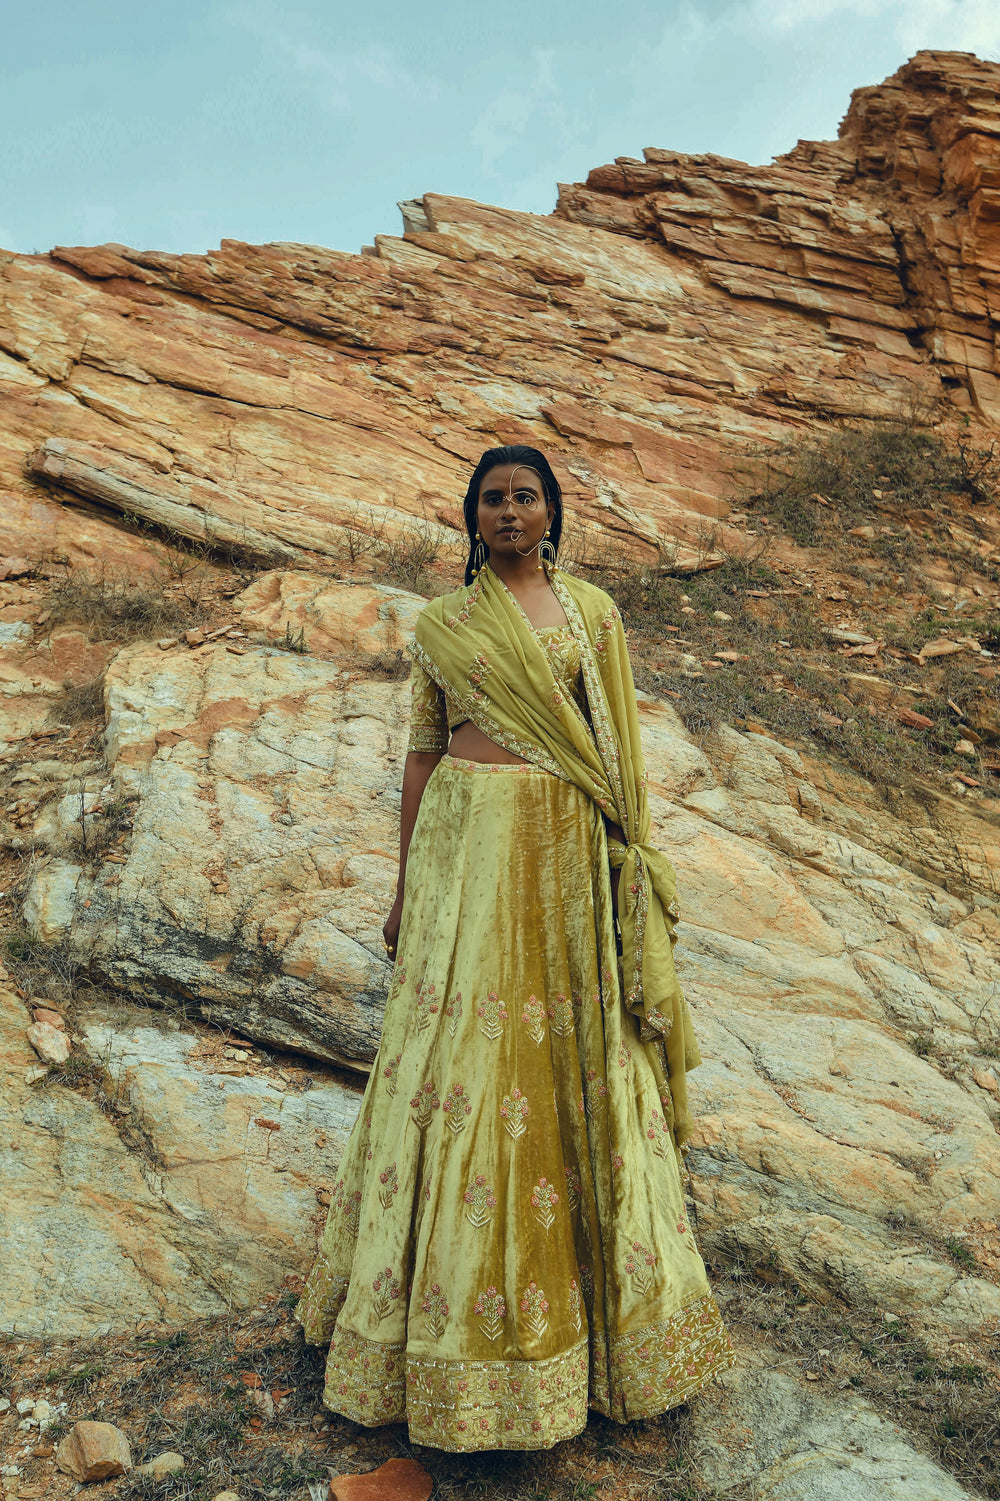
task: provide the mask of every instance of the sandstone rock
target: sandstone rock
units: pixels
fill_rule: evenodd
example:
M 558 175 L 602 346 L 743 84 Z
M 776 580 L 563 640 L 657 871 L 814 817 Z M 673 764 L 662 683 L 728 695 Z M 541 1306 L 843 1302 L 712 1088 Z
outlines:
M 65 1062 L 71 1050 L 69 1040 L 64 1031 L 45 1021 L 36 1021 L 26 1029 L 26 1036 L 37 1054 L 46 1064 L 60 1064 Z
M 380 657 L 402 651 L 413 631 L 417 616 L 426 602 L 422 597 L 388 587 L 362 588 L 342 583 L 316 573 L 277 571 L 259 577 L 233 602 L 241 611 L 243 628 L 265 632 L 269 640 L 279 643 L 290 633 L 294 637 L 301 631 L 307 648 L 313 654 L 342 656 L 353 654 Z
M 364 1474 L 336 1476 L 330 1480 L 330 1501 L 428 1501 L 433 1488 L 433 1479 L 416 1460 L 396 1457 L 387 1461 L 376 1469 Z
M 211 1501 L 242 1501 L 237 1492 L 230 1490 L 226 1490 L 216 1494 Z
M 768 167 L 650 148 L 643 164 L 614 163 L 561 190 L 555 215 L 527 216 L 430 193 L 404 210 L 404 237 L 378 236 L 374 255 L 352 256 L 308 246 L 224 244 L 207 256 L 178 256 L 113 247 L 60 247 L 47 258 L 4 255 L 0 382 L 11 416 L 0 444 L 4 554 L 24 552 L 24 538 L 78 562 L 120 555 L 123 567 L 151 567 L 156 548 L 124 537 L 90 509 L 125 511 L 187 536 L 302 566 L 345 553 L 360 529 L 384 525 L 390 539 L 424 525 L 447 546 L 470 462 L 495 439 L 532 438 L 551 450 L 573 514 L 585 527 L 632 538 L 640 552 L 665 544 L 704 567 L 703 518 L 725 519 L 730 464 L 750 446 L 769 446 L 828 414 L 894 417 L 910 401 L 947 402 L 983 433 L 1000 418 L 1000 395 L 990 318 L 996 275 L 995 231 L 979 184 L 995 172 L 991 107 L 998 66 L 960 54 L 921 53 L 882 85 L 857 91 L 836 143 L 804 142 Z
M 137 1473 L 155 1480 L 161 1480 L 182 1470 L 186 1464 L 183 1456 L 175 1451 L 164 1451 L 149 1461 L 135 1468 Z
M 196 994 L 203 1014 L 281 1046 L 295 1046 L 320 1058 L 362 1066 L 375 1055 L 386 968 L 380 927 L 395 879 L 395 843 L 408 690 L 405 682 L 345 681 L 337 665 L 261 647 L 234 658 L 218 643 L 199 653 L 164 658 L 153 646 L 123 651 L 107 673 L 108 743 L 118 790 L 139 796 L 128 859 L 89 883 L 80 882 L 80 868 L 58 859 L 39 869 L 25 905 L 26 917 L 40 933 L 72 932 L 75 942 L 119 982 L 155 1001 Z M 386 597 L 358 588 L 349 592 L 361 603 L 367 594 L 375 619 Z M 38 822 L 47 830 L 60 815 L 56 801 Z
M 55 1464 L 81 1483 L 100 1481 L 120 1475 L 132 1469 L 131 1453 L 126 1435 L 114 1425 L 106 1422 L 81 1421 L 76 1423 L 55 1451 Z

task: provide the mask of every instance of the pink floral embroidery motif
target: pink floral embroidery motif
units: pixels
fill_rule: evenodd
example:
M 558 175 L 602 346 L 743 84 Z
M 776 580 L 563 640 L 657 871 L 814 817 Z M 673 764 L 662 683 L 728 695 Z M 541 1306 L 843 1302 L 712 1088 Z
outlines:
M 481 1020 L 480 1031 L 491 1041 L 499 1038 L 503 1032 L 503 1024 L 508 1018 L 508 1013 L 504 1003 L 500 1000 L 496 992 L 491 991 L 486 1000 L 477 1007 L 477 1014 Z
M 460 624 L 464 624 L 471 617 L 484 584 L 478 577 L 469 588 L 462 607 L 455 615 L 447 617 L 447 625 L 453 631 L 457 629 Z
M 678 1233 L 682 1235 L 686 1233 L 689 1228 L 685 1221 L 683 1219 L 678 1222 L 677 1227 Z
M 478 653 L 474 659 L 473 665 L 469 670 L 467 676 L 469 682 L 477 689 L 481 688 L 483 682 L 492 670 L 490 662 L 484 653 Z
M 463 1012 L 462 994 L 459 990 L 447 1005 L 445 1013 L 448 1019 L 449 1034 L 454 1037 L 456 1031 Z
M 625 1267 L 626 1273 L 632 1277 L 638 1291 L 644 1296 L 648 1295 L 653 1285 L 657 1258 L 649 1249 L 637 1241 L 634 1241 L 630 1252 L 626 1254 Z
M 465 1128 L 468 1116 L 472 1113 L 472 1106 L 462 1083 L 457 1083 L 448 1091 L 442 1107 L 449 1129 L 456 1135 Z
M 398 1054 L 385 1064 L 382 1070 L 382 1076 L 387 1094 L 394 1096 L 396 1092 L 399 1065 L 402 1054 Z
M 428 1080 L 418 1091 L 410 1102 L 416 1124 L 421 1131 L 425 1130 L 432 1118 L 433 1112 L 441 1106 L 439 1096 L 432 1082 Z
M 388 1209 L 398 1191 L 398 1184 L 397 1165 L 395 1162 L 379 1174 L 379 1199 L 383 1209 Z
M 497 1200 L 491 1186 L 483 1174 L 478 1174 L 473 1182 L 468 1185 L 463 1197 L 466 1207 L 465 1211 L 466 1217 L 473 1226 L 481 1228 L 489 1224 L 492 1217 L 491 1211 L 496 1207 Z
M 444 1330 L 449 1313 L 449 1306 L 443 1294 L 439 1284 L 435 1282 L 431 1286 L 428 1292 L 423 1299 L 421 1305 L 422 1311 L 426 1316 L 426 1326 L 430 1334 L 436 1339 L 440 1338 Z
M 553 1004 L 548 1009 L 548 1015 L 552 1029 L 558 1036 L 565 1037 L 574 1031 L 576 1017 L 575 1008 L 579 1006 L 579 998 L 575 996 L 571 1000 L 561 993 L 558 993 Z
M 554 1186 L 550 1185 L 545 1177 L 542 1177 L 534 1187 L 531 1196 L 532 1211 L 534 1216 L 544 1229 L 548 1230 L 554 1222 L 555 1216 L 554 1210 L 559 1198 Z
M 579 1334 L 582 1328 L 582 1302 L 580 1289 L 575 1278 L 570 1280 L 569 1291 L 570 1315 L 575 1331 Z
M 620 1152 L 615 1150 L 611 1152 L 611 1162 L 615 1171 L 621 1172 L 624 1168 L 624 1158 Z
M 359 1226 L 362 1195 L 360 1190 L 356 1190 L 345 1198 L 343 1204 L 343 1213 L 348 1230 L 352 1236 L 356 1236 Z
M 576 1209 L 580 1201 L 582 1193 L 582 1187 L 580 1175 L 577 1169 L 572 1167 L 566 1167 L 564 1170 L 565 1176 L 568 1207 L 572 1210 Z
M 546 1010 L 542 1002 L 532 994 L 525 1003 L 522 1011 L 521 1020 L 526 1028 L 528 1035 L 536 1045 L 540 1045 L 543 1040 L 545 1033 Z
M 547 1313 L 550 1307 L 543 1290 L 532 1280 L 525 1290 L 520 1303 L 520 1307 L 526 1325 L 537 1338 L 541 1338 L 548 1326 Z
M 475 1314 L 481 1317 L 480 1330 L 492 1343 L 501 1333 L 506 1313 L 506 1303 L 504 1298 L 492 1284 L 479 1294 L 475 1301 L 474 1310 Z
M 440 1004 L 436 994 L 436 987 L 433 983 L 425 989 L 422 981 L 417 987 L 414 1007 L 415 1015 L 415 1025 L 418 1032 L 425 1029 L 440 1009 Z
M 650 1122 L 646 1134 L 652 1145 L 653 1153 L 665 1159 L 671 1147 L 672 1141 L 670 1129 L 660 1112 L 654 1109 L 651 1114 Z
M 526 1119 L 529 1113 L 529 1106 L 527 1097 L 516 1087 L 511 1095 L 504 1095 L 500 1108 L 500 1114 L 504 1122 L 505 1128 L 512 1139 L 517 1140 L 524 1132 L 526 1128 Z
M 392 1312 L 392 1305 L 400 1297 L 400 1288 L 399 1283 L 392 1273 L 391 1268 L 387 1268 L 374 1279 L 372 1284 L 373 1292 L 372 1306 L 379 1323 Z

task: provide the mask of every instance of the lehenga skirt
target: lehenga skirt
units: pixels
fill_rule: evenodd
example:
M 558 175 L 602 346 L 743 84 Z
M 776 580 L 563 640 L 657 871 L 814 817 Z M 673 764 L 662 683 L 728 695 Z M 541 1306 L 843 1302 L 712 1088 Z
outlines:
M 528 765 L 482 765 L 445 756 L 434 770 L 423 795 L 409 853 L 401 931 L 379 1051 L 340 1169 L 320 1250 L 296 1312 L 308 1342 L 329 1345 L 323 1402 L 331 1409 L 368 1426 L 406 1420 L 413 1441 L 452 1451 L 545 1448 L 582 1430 L 589 1407 L 620 1421 L 656 1415 L 683 1401 L 732 1361 L 731 1350 L 685 1213 L 678 1156 L 671 1140 L 662 1045 L 640 1043 L 637 1020 L 621 1004 L 605 831 L 593 802 L 571 784 Z

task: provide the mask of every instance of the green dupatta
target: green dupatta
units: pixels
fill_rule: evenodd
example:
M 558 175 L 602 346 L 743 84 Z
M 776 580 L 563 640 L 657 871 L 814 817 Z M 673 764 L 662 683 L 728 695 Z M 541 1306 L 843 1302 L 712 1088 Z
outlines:
M 418 662 L 484 734 L 517 756 L 581 788 L 624 833 L 628 843 L 608 840 L 611 865 L 621 869 L 617 911 L 623 939 L 622 970 L 625 1005 L 640 1018 L 640 1039 L 664 1044 L 673 1110 L 672 1133 L 679 1148 L 691 1133 L 685 1074 L 701 1061 L 689 1013 L 673 964 L 676 876 L 668 859 L 649 844 L 651 822 L 634 686 L 622 620 L 611 598 L 601 590 L 556 568 L 549 578 L 579 647 L 593 728 L 573 700 L 562 692 L 527 616 L 507 586 L 487 567 L 466 587 L 431 602 L 418 618 L 413 652 Z

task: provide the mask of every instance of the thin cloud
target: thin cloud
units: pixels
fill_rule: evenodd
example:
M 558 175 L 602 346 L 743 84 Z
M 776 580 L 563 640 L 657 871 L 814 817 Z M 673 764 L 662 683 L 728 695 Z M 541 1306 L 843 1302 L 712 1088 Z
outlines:
M 869 21 L 876 17 L 885 18 L 902 49 L 909 55 L 920 50 L 967 51 L 989 59 L 1000 53 L 1000 10 L 995 0 L 742 0 L 721 13 L 719 25 L 739 25 L 744 31 L 792 35 L 843 17 L 860 16 Z
M 994 60 L 1000 59 L 1000 11 L 995 0 L 912 0 L 911 5 L 898 7 L 902 12 L 896 29 L 899 39 L 909 52 L 926 48 L 972 52 L 983 58 Z
M 797 36 L 841 18 L 859 17 L 869 22 L 880 17 L 908 55 L 919 50 L 968 51 L 989 59 L 1000 53 L 1000 8 L 995 0 L 738 0 L 721 8 L 704 0 L 684 0 L 669 28 L 674 47 L 699 47 L 710 43 L 721 34 L 736 31 L 749 36 Z
M 434 102 L 440 97 L 437 79 L 417 76 L 408 69 L 385 47 L 373 45 L 349 51 L 336 51 L 319 45 L 311 34 L 316 29 L 310 17 L 277 11 L 270 3 L 228 9 L 224 16 L 228 23 L 253 37 L 270 59 L 283 59 L 292 70 L 318 85 L 322 101 L 330 109 L 344 114 L 357 107 L 361 91 L 374 88 L 414 102 Z
M 530 54 L 531 75 L 515 88 L 509 88 L 497 94 L 479 116 L 471 132 L 472 143 L 480 150 L 483 170 L 490 176 L 496 176 L 498 164 L 505 155 L 520 145 L 526 136 L 544 133 L 545 139 L 559 148 L 568 144 L 579 132 L 579 122 L 563 100 L 555 69 L 556 54 L 550 50 L 537 49 Z

